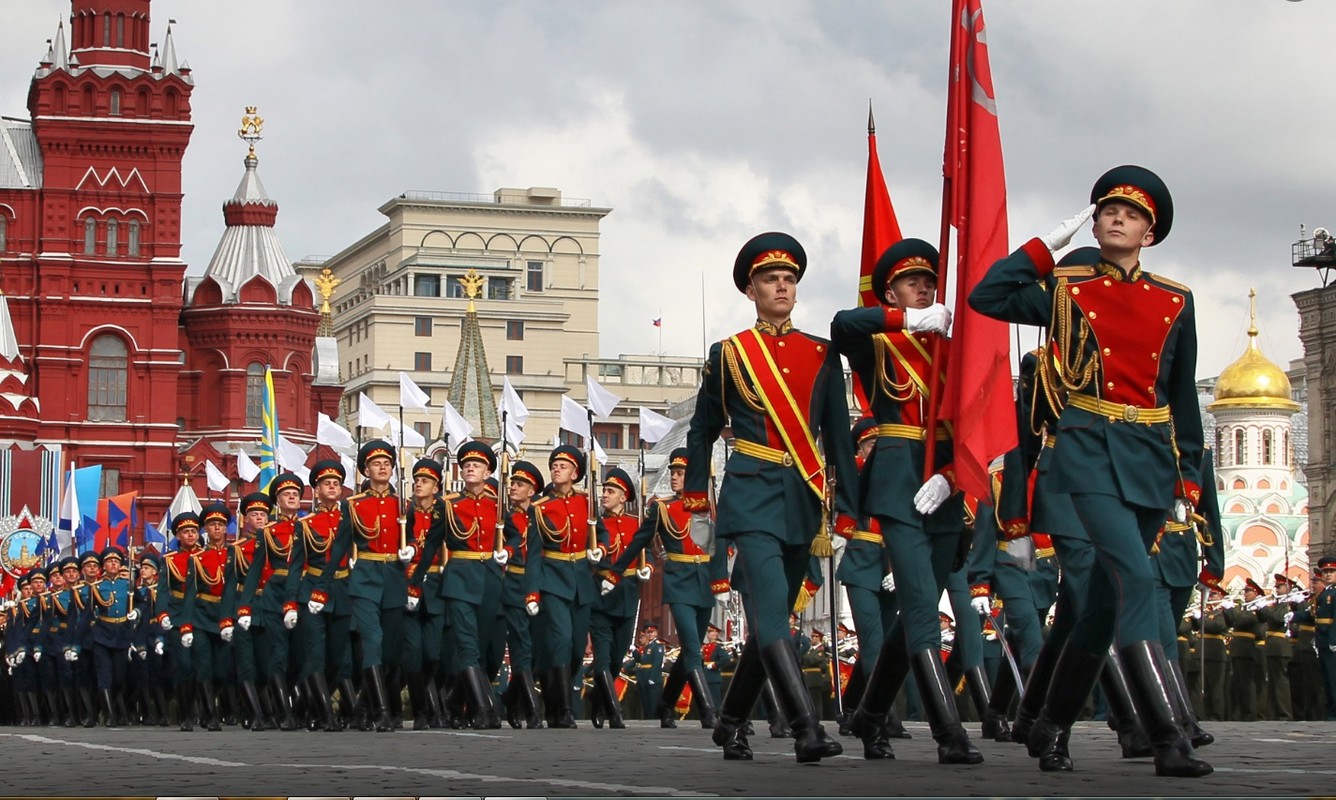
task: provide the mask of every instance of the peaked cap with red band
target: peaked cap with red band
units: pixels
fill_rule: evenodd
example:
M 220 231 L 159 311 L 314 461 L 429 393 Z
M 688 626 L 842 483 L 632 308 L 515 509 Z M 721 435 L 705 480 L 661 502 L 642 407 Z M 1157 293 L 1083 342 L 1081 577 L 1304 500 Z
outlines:
M 807 263 L 807 256 L 801 244 L 789 234 L 780 232 L 767 232 L 755 236 L 742 247 L 735 260 L 733 275 L 735 284 L 739 291 L 745 292 L 753 274 L 770 269 L 787 269 L 795 273 L 798 280 L 802 279 Z
M 924 272 L 937 276 L 939 256 L 937 249 L 926 241 L 914 238 L 906 238 L 887 248 L 879 258 L 873 270 L 871 287 L 880 302 L 884 302 L 886 290 L 895 279 L 916 272 Z
M 1174 213 L 1172 198 L 1167 187 L 1161 178 L 1146 168 L 1134 165 L 1123 165 L 1109 170 L 1096 181 L 1091 191 L 1090 202 L 1101 207 L 1107 202 L 1120 201 L 1136 206 L 1149 214 L 1153 222 L 1151 246 L 1158 244 L 1166 238 L 1172 226 Z
M 603 486 L 614 486 L 620 489 L 625 493 L 626 501 L 631 502 L 635 500 L 636 494 L 632 477 L 623 468 L 611 468 L 603 481 Z

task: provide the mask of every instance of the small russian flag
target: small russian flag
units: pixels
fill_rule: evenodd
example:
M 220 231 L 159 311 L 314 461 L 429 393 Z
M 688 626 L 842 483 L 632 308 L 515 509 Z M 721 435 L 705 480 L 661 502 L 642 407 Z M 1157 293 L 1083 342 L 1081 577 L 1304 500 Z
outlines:
M 654 327 L 662 327 L 662 317 L 653 319 L 652 323 Z

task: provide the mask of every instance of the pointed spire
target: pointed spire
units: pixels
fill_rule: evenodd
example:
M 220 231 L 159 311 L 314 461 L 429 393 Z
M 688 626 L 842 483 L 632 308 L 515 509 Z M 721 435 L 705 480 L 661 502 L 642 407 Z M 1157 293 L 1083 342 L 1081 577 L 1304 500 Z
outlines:
M 162 51 L 162 67 L 167 74 L 177 74 L 179 71 L 179 66 L 177 58 L 172 30 L 172 26 L 176 21 L 173 19 L 169 19 L 166 34 Z
M 53 67 L 59 69 L 68 69 L 69 65 L 69 51 L 66 43 L 63 25 L 63 19 L 58 24 L 58 29 L 53 46 L 53 57 L 54 55 Z
M 872 102 L 870 99 L 869 102 L 868 129 L 869 136 L 875 135 L 875 126 Z
M 44 70 L 49 70 L 52 66 L 54 62 L 54 50 L 51 38 L 47 39 L 46 42 L 48 48 L 45 55 L 39 63 L 40 68 Z
M 20 354 L 17 339 L 8 308 L 7 298 L 0 291 L 0 356 L 12 362 L 16 360 Z
M 495 440 L 500 438 L 500 426 L 494 399 L 493 386 L 474 300 L 479 295 L 484 279 L 471 269 L 461 281 L 469 298 L 452 376 L 449 401 L 474 428 L 478 439 Z

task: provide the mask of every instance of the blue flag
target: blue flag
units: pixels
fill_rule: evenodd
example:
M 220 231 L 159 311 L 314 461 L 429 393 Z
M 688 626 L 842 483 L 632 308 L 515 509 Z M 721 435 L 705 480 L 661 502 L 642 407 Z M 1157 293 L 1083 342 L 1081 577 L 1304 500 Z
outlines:
M 271 368 L 266 367 L 265 378 L 262 396 L 262 416 L 259 473 L 259 491 L 266 491 L 278 471 L 278 463 L 279 429 Z

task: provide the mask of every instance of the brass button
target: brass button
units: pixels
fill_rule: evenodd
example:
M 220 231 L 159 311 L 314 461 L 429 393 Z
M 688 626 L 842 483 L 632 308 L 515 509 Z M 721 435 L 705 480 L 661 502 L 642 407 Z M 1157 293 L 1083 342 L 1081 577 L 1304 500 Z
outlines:
M 1102 352 L 1104 356 L 1108 356 L 1111 355 L 1111 349 L 1107 347 L 1105 347 Z
M 1107 287 L 1111 286 L 1112 284 L 1111 280 L 1110 281 L 1108 278 L 1104 279 L 1103 284 Z
M 1114 389 L 1115 383 L 1110 381 L 1106 384 L 1108 389 L 1110 390 Z
M 779 347 L 784 347 L 785 345 L 785 341 L 781 340 L 777 343 L 778 348 Z
M 1152 352 L 1151 355 L 1152 360 L 1158 360 L 1158 352 Z
M 781 460 L 782 465 L 787 467 L 793 465 L 793 459 L 791 453 L 785 452 L 782 457 Z
M 1171 322 L 1171 318 L 1167 316 L 1165 318 L 1164 316 L 1164 321 L 1167 325 Z
M 1149 284 L 1143 284 L 1143 288 L 1147 291 L 1148 291 L 1152 288 Z
M 1072 287 L 1070 291 L 1072 295 L 1076 295 L 1080 294 L 1080 287 Z
M 817 345 L 815 350 L 819 353 L 824 352 L 824 346 L 822 345 Z
M 1177 296 L 1173 296 L 1173 301 L 1176 305 L 1177 304 L 1181 303 L 1181 298 Z
M 1088 317 L 1093 320 L 1097 318 L 1097 316 L 1096 312 L 1092 311 L 1088 313 Z
M 1147 392 L 1153 397 L 1155 394 L 1155 388 L 1153 387 L 1147 387 Z
M 791 371 L 787 367 L 783 367 L 785 368 L 782 368 L 782 373 L 787 374 Z

